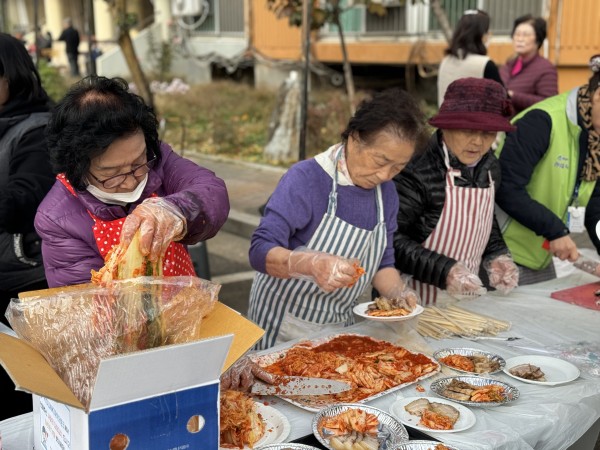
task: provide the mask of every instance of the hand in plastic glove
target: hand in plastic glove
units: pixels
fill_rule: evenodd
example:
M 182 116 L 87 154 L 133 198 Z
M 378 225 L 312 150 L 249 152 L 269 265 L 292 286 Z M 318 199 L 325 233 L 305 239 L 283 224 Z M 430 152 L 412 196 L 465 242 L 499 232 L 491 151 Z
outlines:
M 314 282 L 325 292 L 330 292 L 339 288 L 352 286 L 361 275 L 360 271 L 359 261 L 355 259 L 349 259 L 326 253 L 308 249 L 305 247 L 299 247 L 291 252 L 288 259 L 288 268 L 289 276 L 293 278 L 306 279 Z
M 579 258 L 572 264 L 577 268 L 583 271 L 596 276 L 600 277 L 600 261 L 593 260 L 587 258 L 582 255 L 579 255 Z
M 568 260 L 572 262 L 576 261 L 579 256 L 577 246 L 570 236 L 567 235 L 560 238 L 553 240 L 549 242 L 549 250 L 552 255 L 557 257 L 562 260 Z
M 485 263 L 484 265 L 489 277 L 490 286 L 495 288 L 504 294 L 506 294 L 518 286 L 519 276 L 519 272 L 518 268 L 509 255 L 501 255 Z
M 483 284 L 479 277 L 471 272 L 461 263 L 456 263 L 449 272 L 446 281 L 446 289 L 448 293 L 453 296 L 459 296 L 476 297 L 484 294 L 488 291 L 483 286 Z
M 272 384 L 276 382 L 277 376 L 267 372 L 247 357 L 243 357 L 231 366 L 221 377 L 221 389 L 225 390 L 230 389 L 248 392 L 256 379 L 259 379 L 267 383 Z
M 412 289 L 405 285 L 402 286 L 397 286 L 391 289 L 385 296 L 390 299 L 398 298 L 399 299 L 404 299 L 413 310 L 420 303 L 420 299 L 418 294 Z
M 176 206 L 164 199 L 156 197 L 153 197 L 145 200 L 133 210 L 133 211 L 126 219 L 123 225 L 121 235 L 121 243 L 126 245 L 130 243 L 135 233 L 139 228 L 141 234 L 140 239 L 140 252 L 145 256 L 149 255 L 151 261 L 155 261 L 164 254 L 168 246 L 172 241 L 180 239 L 185 235 L 187 226 L 185 218 Z

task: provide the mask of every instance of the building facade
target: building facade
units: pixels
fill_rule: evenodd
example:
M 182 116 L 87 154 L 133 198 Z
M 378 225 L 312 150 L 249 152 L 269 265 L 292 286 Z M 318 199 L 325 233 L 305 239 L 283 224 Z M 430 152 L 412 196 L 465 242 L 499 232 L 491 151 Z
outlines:
M 173 51 L 172 73 L 183 77 L 190 82 L 209 82 L 215 65 L 230 73 L 240 68 L 253 67 L 255 85 L 278 87 L 291 70 L 301 67 L 302 52 L 301 29 L 289 25 L 286 18 L 279 18 L 267 8 L 266 0 L 128 0 L 128 12 L 137 19 L 133 34 L 136 51 L 145 69 L 153 71 L 151 52 L 157 42 L 168 42 Z M 443 0 L 443 4 L 452 26 L 465 9 L 479 8 L 487 11 L 492 19 L 492 36 L 488 53 L 498 65 L 503 64 L 512 52 L 510 33 L 513 20 L 522 14 L 530 13 L 544 17 L 548 23 L 548 37 L 542 49 L 545 56 L 559 68 L 559 89 L 563 91 L 580 84 L 590 75 L 587 63 L 590 56 L 600 52 L 600 40 L 596 35 L 596 26 L 600 21 L 600 3 L 596 0 Z M 355 5 L 343 12 L 342 21 L 349 59 L 354 67 L 373 65 L 416 68 L 419 73 L 432 73 L 441 60 L 447 43 L 427 2 L 382 0 L 387 7 L 387 14 L 381 17 L 368 13 L 363 5 Z M 0 0 L 0 23 L 4 31 L 32 33 L 36 24 L 56 37 L 60 34 L 63 18 L 70 17 L 82 34 L 82 64 L 85 64 L 88 38 L 95 36 L 103 53 L 97 61 L 97 72 L 107 76 L 127 76 L 127 66 L 116 44 L 117 30 L 106 0 Z M 337 30 L 329 25 L 312 34 L 312 70 L 317 74 L 329 76 L 334 84 L 343 82 L 340 71 L 330 69 L 341 64 L 342 54 Z M 60 43 L 54 43 L 54 51 L 59 65 L 64 54 Z

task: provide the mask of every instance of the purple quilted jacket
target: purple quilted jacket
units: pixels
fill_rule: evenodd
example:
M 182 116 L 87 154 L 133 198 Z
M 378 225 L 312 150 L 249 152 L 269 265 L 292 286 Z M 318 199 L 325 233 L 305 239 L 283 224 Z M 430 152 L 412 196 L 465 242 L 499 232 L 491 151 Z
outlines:
M 187 235 L 180 242 L 184 244 L 193 244 L 213 237 L 226 221 L 229 211 L 229 201 L 225 183 L 211 171 L 177 155 L 168 145 L 161 144 L 162 161 L 149 172 L 148 181 L 140 200 L 126 208 L 101 202 L 86 191 L 78 193 L 76 198 L 57 180 L 39 207 L 35 219 L 35 227 L 42 240 L 42 252 L 46 276 L 50 287 L 90 282 L 91 269 L 97 270 L 105 264 L 95 242 L 92 230 L 93 222 L 87 210 L 103 220 L 113 220 L 124 217 L 140 203 L 154 193 L 177 205 L 187 219 Z

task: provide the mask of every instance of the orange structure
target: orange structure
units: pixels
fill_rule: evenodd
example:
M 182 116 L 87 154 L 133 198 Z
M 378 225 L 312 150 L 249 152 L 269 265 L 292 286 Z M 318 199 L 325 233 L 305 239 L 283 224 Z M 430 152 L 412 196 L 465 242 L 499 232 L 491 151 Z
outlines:
M 548 25 L 548 36 L 542 52 L 559 68 L 559 90 L 564 91 L 585 82 L 589 75 L 588 60 L 593 54 L 600 53 L 600 40 L 597 35 L 597 25 L 600 21 L 600 2 L 596 0 L 515 0 L 459 1 L 445 0 L 444 5 L 452 24 L 461 13 L 457 8 L 469 3 L 488 11 L 492 18 L 492 37 L 489 48 L 489 54 L 500 66 L 512 53 L 510 34 L 513 20 L 521 14 L 530 13 L 546 18 Z M 394 2 L 390 0 L 388 8 L 388 17 L 370 17 L 362 7 L 356 5 L 353 17 L 347 17 L 345 35 L 349 59 L 352 64 L 385 65 L 397 65 L 404 66 L 408 64 L 435 66 L 440 62 L 447 44 L 427 5 L 417 2 Z M 252 13 L 249 24 L 251 45 L 260 55 L 273 60 L 299 60 L 302 56 L 301 29 L 288 25 L 287 18 L 278 18 L 267 7 L 265 0 L 249 0 Z M 312 33 L 312 57 L 316 60 L 327 64 L 338 64 L 343 61 L 337 31 L 324 29 Z

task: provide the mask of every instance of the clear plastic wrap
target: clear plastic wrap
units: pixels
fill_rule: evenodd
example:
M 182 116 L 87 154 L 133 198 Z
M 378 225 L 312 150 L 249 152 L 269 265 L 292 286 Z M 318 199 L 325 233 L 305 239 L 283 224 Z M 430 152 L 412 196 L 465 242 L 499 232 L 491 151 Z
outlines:
M 6 312 L 6 316 L 17 335 L 28 342 L 40 352 L 86 408 L 89 404 L 100 360 L 111 356 L 165 345 L 183 343 L 198 339 L 202 320 L 214 307 L 218 297 L 220 285 L 194 277 L 180 277 L 142 277 L 111 282 L 104 286 L 85 286 L 79 289 L 70 289 L 53 295 L 12 300 Z
M 483 286 L 483 284 L 478 276 L 471 272 L 464 264 L 457 262 L 450 270 L 447 276 L 446 285 L 446 290 L 448 294 L 457 299 L 464 299 L 475 298 L 485 294 L 487 291 Z

